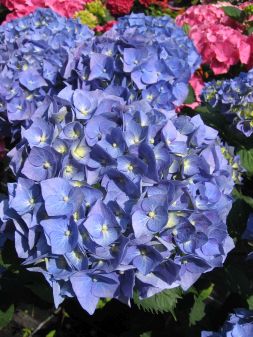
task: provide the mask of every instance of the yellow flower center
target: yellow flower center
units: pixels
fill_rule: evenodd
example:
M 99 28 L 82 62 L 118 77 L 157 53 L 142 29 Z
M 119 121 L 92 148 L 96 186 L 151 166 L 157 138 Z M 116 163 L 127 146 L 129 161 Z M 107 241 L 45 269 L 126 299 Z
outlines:
M 47 160 L 46 162 L 44 162 L 43 166 L 46 170 L 47 169 L 51 167 L 51 165 Z
M 148 214 L 148 216 L 152 219 L 154 219 L 156 217 L 156 213 L 154 211 L 150 211 Z
M 86 151 L 85 147 L 80 147 L 82 146 L 78 147 L 74 150 L 75 155 L 79 157 L 80 158 L 81 158 L 85 157 L 86 153 Z
M 64 236 L 70 236 L 71 234 L 72 233 L 68 230 L 67 231 L 66 230 L 64 234 L 66 235 Z
M 68 173 L 72 173 L 73 171 L 73 166 L 71 165 L 67 165 L 65 168 L 65 172 Z
M 103 224 L 101 229 L 103 233 L 107 232 L 108 230 L 108 226 L 105 224 Z

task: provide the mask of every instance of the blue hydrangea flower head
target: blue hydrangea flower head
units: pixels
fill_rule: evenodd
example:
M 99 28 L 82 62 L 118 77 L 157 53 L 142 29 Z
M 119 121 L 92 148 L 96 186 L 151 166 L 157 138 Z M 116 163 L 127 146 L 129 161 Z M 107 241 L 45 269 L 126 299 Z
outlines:
M 79 58 L 77 62 L 73 62 L 73 57 L 69 59 L 68 69 L 74 68 L 76 72 L 66 72 L 65 77 L 72 85 L 77 82 L 80 88 L 98 89 L 105 90 L 115 95 L 121 95 L 129 103 L 139 97 L 146 98 L 153 106 L 170 110 L 182 104 L 188 95 L 188 83 L 191 76 L 200 64 L 200 58 L 193 44 L 186 34 L 168 17 L 150 17 L 143 14 L 130 14 L 132 15 L 120 18 L 117 24 L 109 31 L 102 36 L 94 38 L 90 46 L 79 49 L 77 54 Z
M 175 109 L 187 96 L 189 79 L 200 63 L 200 58 L 189 38 L 168 17 L 152 18 L 139 13 L 122 18 L 114 28 L 103 36 L 93 37 L 90 31 L 75 21 L 62 18 L 50 11 L 40 10 L 27 17 L 0 27 L 0 33 L 3 62 L 0 67 L 0 97 L 4 107 L 1 112 L 6 123 L 17 128 L 15 148 L 9 152 L 10 163 L 16 182 L 9 184 L 8 218 L 13 222 L 16 251 L 19 257 L 25 259 L 24 265 L 30 265 L 29 270 L 41 272 L 53 289 L 54 300 L 57 307 L 66 297 L 76 297 L 87 312 L 92 315 L 100 298 L 111 297 L 129 304 L 135 288 L 143 299 L 161 291 L 179 286 L 186 290 L 203 274 L 222 264 L 234 244 L 227 232 L 226 219 L 232 203 L 233 169 L 223 154 L 217 131 L 205 125 L 200 117 L 177 116 Z
M 234 314 L 230 314 L 227 320 L 221 328 L 219 332 L 202 331 L 201 337 L 228 337 L 232 336 L 239 337 L 251 337 L 253 334 L 253 312 L 245 309 L 235 309 Z
M 38 118 L 42 117 L 41 112 L 41 105 L 44 100 L 48 92 L 57 92 L 64 87 L 62 79 L 65 72 L 65 68 L 69 56 L 76 47 L 85 41 L 90 41 L 94 33 L 74 19 L 68 19 L 57 14 L 50 9 L 37 9 L 37 10 L 29 15 L 4 24 L 0 28 L 0 39 L 1 43 L 0 50 L 1 54 L 0 77 L 1 126 L 1 130 L 8 135 L 10 131 L 15 130 L 19 132 L 20 125 L 29 125 L 29 120 L 37 114 Z M 51 132 L 48 130 L 39 131 L 38 129 L 33 131 L 34 136 L 39 133 L 42 138 L 42 143 L 45 135 L 41 132 Z M 11 129 L 5 128 L 11 123 Z
M 247 73 L 241 73 L 236 77 L 232 79 L 213 81 L 207 83 L 202 93 L 203 101 L 225 116 L 231 124 L 231 126 L 235 126 L 237 130 L 238 130 L 247 137 L 251 136 L 253 132 L 253 115 L 252 111 L 253 103 L 252 87 L 253 83 L 253 71 L 251 70 Z
M 230 195 L 233 188 L 232 169 L 224 155 L 216 131 L 204 124 L 200 117 L 177 116 L 176 112 L 155 108 L 144 99 L 128 104 L 123 98 L 101 90 L 73 89 L 68 86 L 55 97 L 54 101 L 44 107 L 42 117 L 37 117 L 22 129 L 23 138 L 11 155 L 11 165 L 18 182 L 9 184 L 9 211 L 15 227 L 15 243 L 18 256 L 26 259 L 25 264 L 33 264 L 41 260 L 41 268 L 31 270 L 40 270 L 49 281 L 54 290 L 55 304 L 59 305 L 64 298 L 76 296 L 83 308 L 92 315 L 100 297 L 113 297 L 129 304 L 135 287 L 143 299 L 160 291 L 177 286 L 187 289 L 204 273 L 222 264 L 227 254 L 233 247 L 233 241 L 227 234 L 226 219 L 232 203 Z M 53 109 L 65 112 L 56 116 Z

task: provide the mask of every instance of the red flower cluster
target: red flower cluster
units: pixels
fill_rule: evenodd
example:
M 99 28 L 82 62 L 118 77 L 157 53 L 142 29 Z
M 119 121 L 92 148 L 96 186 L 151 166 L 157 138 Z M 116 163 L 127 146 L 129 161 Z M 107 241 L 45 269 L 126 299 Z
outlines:
M 164 8 L 168 7 L 168 1 L 166 0 L 139 0 L 139 3 L 145 7 L 148 7 L 152 5 L 156 5 L 162 8 Z
M 129 14 L 132 8 L 133 8 L 134 0 L 107 0 L 106 2 L 106 6 L 112 15 L 117 16 L 128 14 Z

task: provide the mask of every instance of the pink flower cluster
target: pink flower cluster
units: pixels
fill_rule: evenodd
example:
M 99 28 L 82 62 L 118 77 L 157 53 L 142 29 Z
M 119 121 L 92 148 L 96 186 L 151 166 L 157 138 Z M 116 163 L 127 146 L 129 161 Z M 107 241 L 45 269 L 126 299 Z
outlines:
M 193 6 L 186 10 L 186 12 L 178 16 L 176 20 L 177 24 L 181 26 L 187 23 L 190 27 L 190 31 L 189 34 L 201 56 L 203 64 L 208 64 L 216 75 L 227 73 L 231 66 L 241 63 L 251 67 L 252 65 L 252 60 L 251 56 L 253 48 L 253 39 L 243 33 L 243 26 L 230 18 L 225 14 L 223 10 L 216 5 L 200 5 L 198 6 Z
M 190 32 L 190 36 L 202 57 L 203 63 L 208 64 L 215 74 L 224 74 L 228 72 L 231 66 L 235 65 L 240 62 L 244 64 L 248 64 L 250 58 L 251 48 L 248 37 L 240 32 L 232 28 L 220 24 L 210 25 L 207 24 L 199 26 L 193 26 Z
M 176 23 L 181 26 L 184 24 L 187 24 L 192 27 L 192 26 L 201 25 L 205 23 L 209 25 L 222 24 L 232 27 L 238 26 L 237 22 L 233 20 L 226 15 L 223 10 L 214 5 L 199 5 L 197 6 L 192 6 L 187 9 L 183 14 L 179 15 L 176 19 Z
M 13 12 L 7 15 L 6 21 L 9 21 L 18 17 L 21 17 L 29 14 L 39 7 L 50 8 L 58 13 L 63 16 L 69 17 L 73 17 L 74 13 L 83 9 L 86 3 L 90 2 L 90 0 L 2 0 L 1 2 L 3 6 L 4 6 Z

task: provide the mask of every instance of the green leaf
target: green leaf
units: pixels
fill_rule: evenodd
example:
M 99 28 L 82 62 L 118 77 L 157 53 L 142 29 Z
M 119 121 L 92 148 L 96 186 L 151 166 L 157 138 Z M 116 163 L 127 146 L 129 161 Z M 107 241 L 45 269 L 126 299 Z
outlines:
M 101 299 L 100 299 L 98 303 L 96 308 L 99 309 L 103 309 L 106 305 L 109 301 L 110 302 L 111 299 L 109 298 L 103 298 Z
M 182 28 L 184 32 L 188 35 L 190 31 L 190 25 L 188 24 L 183 24 Z
M 253 295 L 251 295 L 247 300 L 248 305 L 249 309 L 249 310 L 253 310 Z
M 195 102 L 196 100 L 195 92 L 194 91 L 191 85 L 189 84 L 188 86 L 189 90 L 188 95 L 185 101 L 184 100 L 184 104 L 191 104 Z
M 244 149 L 238 152 L 240 156 L 242 166 L 246 169 L 248 174 L 251 175 L 253 175 L 253 149 L 248 150 L 244 150 Z
M 12 304 L 5 312 L 0 310 L 0 329 L 1 329 L 7 326 L 10 322 L 11 321 L 14 314 L 14 305 Z
M 49 332 L 46 336 L 47 337 L 55 337 L 56 335 L 56 330 L 53 330 Z
M 247 35 L 251 35 L 253 32 L 253 26 L 249 26 L 251 27 L 248 27 L 246 31 L 247 33 Z
M 135 291 L 134 296 L 134 302 L 138 307 L 138 308 L 143 310 L 146 311 L 154 313 L 161 313 L 168 312 L 172 313 L 173 317 L 175 318 L 174 312 L 177 302 L 181 297 L 182 292 L 180 288 L 178 286 L 177 288 L 169 289 L 154 295 L 151 297 L 143 300 L 139 299 L 138 295 Z
M 198 296 L 194 295 L 194 304 L 192 308 L 191 309 L 189 317 L 189 324 L 190 326 L 194 325 L 202 319 L 205 315 L 205 309 L 206 305 L 204 301 L 210 296 L 213 290 L 214 286 L 212 283 L 208 288 L 201 291 Z
M 201 291 L 199 295 L 199 298 L 204 301 L 205 300 L 210 296 L 213 291 L 214 285 L 215 284 L 211 284 L 209 287 Z
M 202 319 L 205 315 L 205 303 L 200 299 L 196 299 L 195 297 L 195 301 L 193 306 L 191 309 L 189 319 L 189 324 L 190 326 L 194 325 Z
M 235 20 L 240 22 L 243 21 L 244 17 L 245 17 L 245 13 L 241 10 L 235 7 L 229 6 L 225 6 L 223 7 L 222 8 L 222 9 L 226 15 Z
M 140 335 L 140 337 L 152 337 L 152 331 L 147 331 L 149 332 L 146 332 Z

